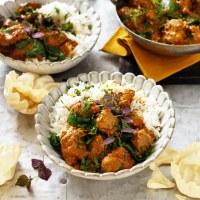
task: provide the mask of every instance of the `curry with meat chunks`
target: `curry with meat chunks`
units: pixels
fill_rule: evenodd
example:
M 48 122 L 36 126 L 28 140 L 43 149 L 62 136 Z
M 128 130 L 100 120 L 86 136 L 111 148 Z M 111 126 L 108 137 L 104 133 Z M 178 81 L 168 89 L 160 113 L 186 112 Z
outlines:
M 76 16 L 76 22 L 80 21 L 83 17 L 85 20 L 89 20 L 84 16 L 80 17 L 81 15 L 77 9 L 72 5 L 70 6 L 61 2 L 52 2 L 48 4 L 44 5 L 34 2 L 27 2 L 24 4 L 22 4 L 17 8 L 15 16 L 12 16 L 6 20 L 4 16 L 0 16 L 0 53 L 6 56 L 10 57 L 14 59 L 23 61 L 27 60 L 34 61 L 35 59 L 38 61 L 42 61 L 46 60 L 52 62 L 57 61 L 61 61 L 67 58 L 72 58 L 76 56 L 75 48 L 79 45 L 78 39 L 77 38 L 78 32 L 75 28 L 74 24 L 70 21 L 73 17 L 73 11 Z M 83 28 L 90 34 L 91 24 L 85 24 Z M 48 13 L 49 9 L 54 11 L 50 14 Z M 65 9 L 68 8 L 69 14 L 67 10 Z M 63 17 L 64 13 L 66 15 Z M 82 35 L 84 32 L 82 30 Z
M 168 44 L 179 45 L 195 44 L 200 43 L 200 0 L 137 0 L 133 0 L 125 1 L 127 0 L 122 0 L 122 5 L 118 10 L 118 14 L 124 24 L 132 31 L 141 36 L 151 40 Z
M 62 129 L 62 133 L 60 137 L 53 133 L 50 138 L 51 145 L 59 148 L 66 163 L 76 169 L 93 172 L 98 172 L 102 173 L 107 172 L 116 172 L 120 170 L 132 168 L 136 164 L 144 161 L 149 156 L 152 151 L 153 145 L 157 137 L 154 131 L 150 130 L 146 127 L 142 116 L 138 114 L 137 108 L 132 108 L 132 102 L 134 99 L 135 91 L 131 89 L 126 89 L 119 92 L 106 91 L 103 97 L 98 100 L 85 99 L 84 101 L 79 101 L 73 104 L 69 107 L 65 106 L 69 113 L 65 127 Z M 81 96 L 79 91 L 76 88 L 74 91 L 79 95 L 75 98 Z

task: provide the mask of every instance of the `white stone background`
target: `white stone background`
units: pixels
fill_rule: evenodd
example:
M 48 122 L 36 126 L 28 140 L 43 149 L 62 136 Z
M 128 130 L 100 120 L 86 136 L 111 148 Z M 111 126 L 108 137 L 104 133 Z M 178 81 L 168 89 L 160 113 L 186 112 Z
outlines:
M 66 174 L 64 170 L 55 164 L 45 156 L 36 137 L 34 126 L 34 120 L 33 116 L 22 115 L 8 107 L 3 96 L 3 88 L 5 76 L 11 69 L 0 61 L 0 144 L 22 143 L 23 149 L 17 167 L 15 175 L 13 180 L 9 181 L 4 185 L 0 187 L 0 200 L 42 200 L 46 199 L 51 200 L 136 200 L 171 200 L 176 199 L 175 194 L 179 193 L 177 188 L 166 190 L 155 190 L 147 189 L 146 185 L 147 181 L 151 174 L 151 170 L 147 169 L 133 176 L 119 180 L 107 181 L 99 181 L 87 180 Z M 170 85 L 163 87 L 169 94 L 174 104 L 176 116 L 176 125 L 174 133 L 169 145 L 174 148 L 180 150 L 195 141 L 200 141 L 200 125 L 199 121 L 200 111 L 200 85 Z M 104 44 L 109 39 L 119 26 L 115 14 L 115 9 L 109 0 L 88 0 L 89 4 L 95 8 L 101 19 L 102 26 L 99 40 L 90 54 L 82 63 L 66 72 L 53 76 L 57 80 L 66 79 L 72 76 L 78 75 L 79 73 L 92 71 L 94 70 L 99 72 L 105 70 L 112 72 L 119 71 L 120 68 L 117 56 L 107 54 L 99 51 Z M 32 181 L 32 192 L 28 192 L 25 188 L 15 186 L 15 182 L 20 174 L 26 174 L 34 177 L 37 173 L 31 168 L 31 158 L 44 159 L 46 164 L 52 171 L 52 175 L 47 182 L 37 178 Z M 1 0 L 0 4 L 4 4 L 5 0 Z M 168 169 L 164 168 L 166 173 Z M 153 62 L 149 64 L 153 65 Z

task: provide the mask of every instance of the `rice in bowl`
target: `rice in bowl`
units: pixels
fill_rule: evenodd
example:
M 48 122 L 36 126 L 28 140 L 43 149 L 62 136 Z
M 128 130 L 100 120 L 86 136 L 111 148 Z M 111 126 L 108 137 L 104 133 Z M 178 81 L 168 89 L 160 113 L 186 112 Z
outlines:
M 52 112 L 49 114 L 50 122 L 50 129 L 51 133 L 50 141 L 54 148 L 59 147 L 55 145 L 60 142 L 62 155 L 67 163 L 75 169 L 86 171 L 103 173 L 106 172 L 115 172 L 133 167 L 137 163 L 142 162 L 150 155 L 155 142 L 160 136 L 160 115 L 163 115 L 163 109 L 157 102 L 155 97 L 151 95 L 147 97 L 143 90 L 135 90 L 133 84 L 119 85 L 115 81 L 107 80 L 109 81 L 89 84 L 82 82 L 78 82 L 78 84 L 68 88 L 66 94 L 62 95 L 52 108 Z M 89 109 L 86 114 L 85 109 Z M 58 142 L 55 144 L 55 139 Z

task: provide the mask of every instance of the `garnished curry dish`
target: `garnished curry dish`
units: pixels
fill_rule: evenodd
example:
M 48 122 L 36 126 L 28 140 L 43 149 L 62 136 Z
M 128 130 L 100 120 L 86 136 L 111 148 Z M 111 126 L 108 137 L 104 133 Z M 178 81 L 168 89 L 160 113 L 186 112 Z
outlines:
M 128 1 L 123 1 L 122 6 L 118 10 L 118 14 L 122 21 L 130 30 L 143 37 L 151 40 L 163 43 L 175 45 L 180 45 L 195 44 L 200 43 L 200 0 L 130 0 Z
M 154 128 L 147 127 L 143 116 L 135 105 L 143 103 L 141 98 L 140 101 L 133 103 L 135 98 L 135 90 L 128 88 L 118 91 L 111 89 L 104 89 L 101 95 L 104 94 L 101 98 L 97 99 L 91 98 L 86 98 L 85 94 L 90 87 L 94 88 L 96 86 L 90 86 L 86 85 L 82 90 L 77 89 L 73 89 L 74 94 L 77 101 L 69 106 L 65 103 L 68 101 L 73 101 L 70 94 L 64 98 L 62 98 L 58 104 L 63 105 L 67 116 L 65 124 L 58 137 L 57 133 L 53 132 L 50 138 L 50 142 L 54 148 L 60 151 L 66 163 L 76 169 L 93 172 L 98 172 L 102 173 L 107 172 L 116 172 L 120 170 L 131 168 L 138 163 L 142 162 L 151 154 L 154 143 L 158 136 Z M 52 120 L 55 127 L 63 121 L 62 117 L 57 115 L 61 112 L 62 108 L 56 105 L 52 114 L 54 119 Z M 80 100 L 81 96 L 85 97 Z M 56 108 L 58 113 L 56 114 Z M 156 129 L 159 126 L 158 123 Z
M 60 2 L 54 2 L 44 5 L 34 2 L 27 2 L 20 5 L 16 10 L 15 15 L 10 17 L 7 20 L 4 16 L 0 16 L 0 53 L 6 56 L 10 57 L 14 59 L 23 61 L 28 60 L 33 61 L 34 59 L 38 61 L 43 61 L 47 60 L 51 62 L 57 61 L 61 61 L 67 58 L 74 58 L 77 54 L 76 48 L 78 48 L 80 39 L 79 34 L 80 30 L 77 30 L 77 24 L 73 20 L 73 16 L 76 16 L 76 22 L 82 21 L 84 32 L 82 29 L 82 33 L 87 32 L 85 36 L 91 34 L 91 24 L 88 20 L 87 17 L 80 13 L 74 6 L 70 6 L 64 3 Z M 80 48 L 78 51 L 80 52 Z

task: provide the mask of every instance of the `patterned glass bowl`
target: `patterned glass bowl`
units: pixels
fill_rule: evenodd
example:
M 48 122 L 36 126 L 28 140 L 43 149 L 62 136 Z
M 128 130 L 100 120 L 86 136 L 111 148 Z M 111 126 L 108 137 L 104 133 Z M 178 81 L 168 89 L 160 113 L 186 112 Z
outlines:
M 92 27 L 91 42 L 87 47 L 82 53 L 71 59 L 69 58 L 64 59 L 66 60 L 55 62 L 47 62 L 49 61 L 37 62 L 25 61 L 25 62 L 18 60 L 13 59 L 10 57 L 4 56 L 4 55 L 0 53 L 0 60 L 8 65 L 13 68 L 20 71 L 25 72 L 30 72 L 38 74 L 53 74 L 65 71 L 73 67 L 79 63 L 84 59 L 85 59 L 95 45 L 100 33 L 101 27 L 100 19 L 99 17 L 93 8 L 88 5 L 88 3 L 82 0 L 63 0 L 60 2 L 64 2 L 70 5 L 74 5 L 81 13 L 86 13 L 89 18 L 91 19 L 92 23 Z M 15 11 L 18 6 L 22 3 L 29 2 L 35 2 L 43 4 L 45 4 L 55 1 L 53 0 L 17 0 L 13 1 L 7 1 L 4 5 L 0 5 L 0 14 L 6 18 L 8 18 L 12 15 L 15 15 Z
M 96 72 L 91 72 L 88 74 L 84 73 L 72 78 L 68 79 L 67 82 L 62 82 L 57 89 L 52 90 L 49 95 L 45 96 L 42 102 L 38 107 L 37 113 L 35 115 L 35 126 L 38 138 L 41 144 L 42 148 L 48 156 L 51 159 L 60 166 L 64 168 L 67 172 L 77 176 L 89 179 L 100 180 L 106 180 L 117 179 L 129 176 L 137 173 L 149 166 L 164 149 L 166 147 L 172 136 L 175 124 L 175 114 L 172 102 L 169 98 L 168 93 L 163 91 L 163 88 L 155 83 L 153 79 L 146 79 L 143 75 L 136 76 L 131 73 L 127 73 L 124 75 L 119 72 L 112 73 L 104 71 L 100 73 Z M 52 110 L 52 106 L 58 101 L 59 97 L 66 93 L 66 87 L 70 85 L 71 86 L 77 83 L 77 81 L 86 81 L 89 83 L 97 83 L 102 81 L 104 82 L 108 80 L 115 80 L 118 84 L 125 83 L 133 83 L 136 90 L 143 90 L 147 96 L 152 95 L 156 98 L 157 103 L 162 107 L 164 111 L 162 116 L 160 116 L 161 128 L 161 132 L 160 130 L 161 137 L 156 141 L 154 150 L 150 156 L 143 162 L 136 165 L 129 169 L 121 170 L 115 173 L 114 172 L 104 173 L 94 173 L 86 172 L 74 169 L 70 166 L 62 159 L 61 155 L 56 152 L 51 146 L 48 138 L 50 137 L 50 123 L 49 114 Z

